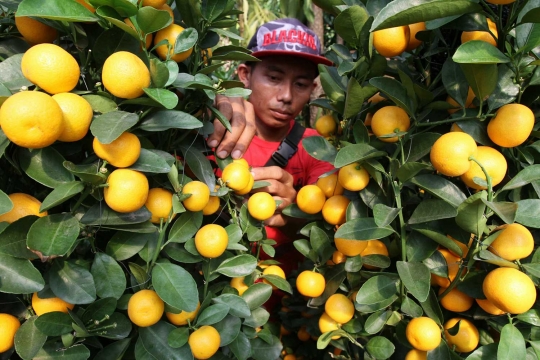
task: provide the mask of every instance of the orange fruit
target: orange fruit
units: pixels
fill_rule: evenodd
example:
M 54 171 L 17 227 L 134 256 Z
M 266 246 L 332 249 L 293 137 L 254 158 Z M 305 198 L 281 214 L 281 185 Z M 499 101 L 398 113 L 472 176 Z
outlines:
M 498 33 L 496 24 L 492 20 L 487 17 L 488 28 L 492 32 L 475 30 L 476 31 L 463 31 L 461 36 L 461 40 L 462 44 L 474 40 L 478 40 L 483 41 L 489 43 L 494 46 L 497 46 Z
M 488 146 L 477 146 L 477 154 L 475 158 L 485 169 L 491 178 L 492 186 L 498 185 L 505 177 L 507 169 L 507 163 L 505 157 L 497 150 Z M 487 186 L 482 186 L 477 184 L 473 181 L 474 177 L 478 177 L 486 181 L 486 177 L 482 169 L 476 162 L 472 161 L 468 171 L 461 175 L 461 180 L 469 187 L 480 190 L 487 189 Z
M 347 256 L 356 256 L 361 254 L 365 250 L 368 245 L 368 241 L 354 240 L 350 239 L 336 238 L 334 240 L 337 250 Z
M 82 97 L 73 93 L 60 93 L 52 96 L 53 100 L 57 102 L 61 109 L 63 114 L 63 130 L 58 138 L 59 141 L 70 142 L 74 142 L 82 139 L 87 134 L 93 117 L 93 110 L 90 104 Z
M 308 214 L 315 214 L 321 211 L 323 207 L 326 200 L 326 197 L 324 193 L 321 188 L 316 185 L 305 185 L 297 192 L 296 202 L 299 209 Z
M 186 209 L 193 212 L 202 211 L 207 205 L 210 200 L 210 190 L 206 184 L 202 182 L 198 181 L 192 181 L 183 186 L 182 190 L 182 194 L 191 194 L 191 196 L 183 200 L 183 204 Z
M 137 171 L 126 169 L 115 169 L 109 176 L 107 180 L 108 186 L 104 190 L 104 199 L 108 206 L 115 211 L 122 213 L 129 213 L 140 209 L 145 203 L 147 199 L 149 191 L 149 187 L 148 180 L 145 175 Z
M 520 314 L 529 310 L 534 305 L 536 298 L 536 289 L 534 283 L 527 275 L 520 271 L 512 268 L 508 268 L 500 267 L 489 272 L 485 278 L 483 284 L 483 292 L 487 299 L 495 306 L 503 311 L 513 314 Z
M 185 60 L 192 54 L 193 48 L 187 50 L 174 55 L 174 51 L 175 43 L 177 38 L 185 29 L 179 25 L 172 23 L 172 24 L 163 29 L 158 31 L 155 35 L 154 40 L 154 45 L 156 45 L 160 42 L 164 40 L 168 40 L 169 48 L 166 44 L 158 46 L 155 51 L 162 60 L 166 60 L 168 56 L 170 60 L 177 62 L 181 62 Z
M 162 7 L 163 5 L 167 3 L 167 0 L 142 0 L 142 5 L 145 6 L 150 6 L 158 9 Z
M 223 170 L 221 177 L 222 181 L 231 189 L 239 191 L 245 189 L 249 185 L 250 181 L 251 174 L 249 170 L 244 164 L 234 162 L 227 165 Z
M 339 324 L 334 320 L 325 312 L 324 312 L 319 319 L 318 325 L 320 330 L 323 334 L 327 332 L 333 331 L 339 329 Z M 336 340 L 340 338 L 342 336 L 336 335 L 332 336 L 332 340 Z
M 207 359 L 213 356 L 218 350 L 220 346 L 221 338 L 219 332 L 213 327 L 209 325 L 202 326 L 191 334 L 188 339 L 188 343 L 190 347 L 194 357 L 197 359 Z
M 249 286 L 245 284 L 244 279 L 246 277 L 234 277 L 236 278 L 232 278 L 230 282 L 230 286 L 234 288 L 238 291 L 238 292 L 241 297 L 245 291 L 249 288 Z
M 301 327 L 298 331 L 297 336 L 299 340 L 304 342 L 309 340 L 311 337 L 305 326 L 301 326 Z
M 75 305 L 67 302 L 57 297 L 49 298 L 40 298 L 37 293 L 34 293 L 32 297 L 32 307 L 35 313 L 39 316 L 46 313 L 58 311 L 59 312 L 68 313 L 68 309 L 72 310 Z
M 472 88 L 469 87 L 467 97 L 465 103 L 465 108 L 470 108 L 474 107 L 473 102 L 475 95 L 472 89 Z M 459 110 L 461 107 L 452 97 L 448 96 L 446 100 L 446 101 L 454 107 L 453 109 L 447 109 L 448 113 L 452 114 Z M 451 130 L 454 131 L 462 131 L 456 123 L 457 129 Z M 455 127 L 454 126 L 455 122 L 453 125 L 453 129 Z
M 490 139 L 496 144 L 502 147 L 514 147 L 520 145 L 525 142 L 531 133 L 535 122 L 535 118 L 533 113 L 527 106 L 519 104 L 507 104 L 498 109 L 496 116 L 491 119 L 487 127 L 487 132 Z
M 128 303 L 128 316 L 132 323 L 140 327 L 148 327 L 157 323 L 161 318 L 164 312 L 164 303 L 163 301 L 154 290 L 147 290 L 141 290 L 131 296 Z
M 489 300 L 485 299 L 476 299 L 477 304 L 486 312 L 493 315 L 501 315 L 505 314 L 505 312 L 498 308 L 492 303 Z
M 226 231 L 222 226 L 215 224 L 207 224 L 200 228 L 195 235 L 195 246 L 200 255 L 207 258 L 216 258 L 222 255 L 225 251 L 228 245 L 228 235 Z
M 44 43 L 51 43 L 58 38 L 58 31 L 54 28 L 39 21 L 29 17 L 23 16 L 15 16 L 15 24 L 18 30 L 26 41 L 31 45 L 34 45 Z
M 0 353 L 3 353 L 12 348 L 14 344 L 14 338 L 17 331 L 20 327 L 20 322 L 18 318 L 12 315 L 5 313 L 0 313 Z
M 530 231 L 522 225 L 514 222 L 513 224 L 503 225 L 502 230 L 497 237 L 491 244 L 488 249 L 493 253 L 502 258 L 511 261 L 522 259 L 530 255 L 534 249 L 534 239 Z
M 333 252 L 332 258 L 331 260 L 333 264 L 338 264 L 342 263 L 346 261 L 346 255 L 341 252 L 337 250 Z
M 338 176 L 337 171 L 331 174 L 323 177 L 319 177 L 316 184 L 323 192 L 327 199 L 335 195 L 343 195 L 344 189 L 338 181 Z
M 244 195 L 248 194 L 252 190 L 254 183 L 254 178 L 252 174 L 250 172 L 249 177 L 249 181 L 247 186 L 240 190 L 234 190 L 234 193 L 238 195 Z
M 411 349 L 406 355 L 404 360 L 427 360 L 427 353 L 428 352 L 415 349 Z
M 449 249 L 448 250 L 451 254 L 458 258 L 463 257 L 463 258 L 467 256 L 469 249 L 469 248 L 472 244 L 474 240 L 474 236 L 475 235 L 471 234 L 468 245 L 466 245 L 460 241 L 459 241 L 448 235 L 446 236 L 450 239 L 460 248 L 462 252 L 461 255 L 460 255 L 453 251 Z
M 174 20 L 174 14 L 172 9 L 169 5 L 165 3 L 160 8 L 159 6 L 158 10 L 162 10 L 167 11 L 172 19 Z
M 107 144 L 101 143 L 97 137 L 94 138 L 93 143 L 93 150 L 98 157 L 106 161 L 112 165 L 119 168 L 125 168 L 134 164 L 139 158 L 141 150 L 141 144 L 139 138 L 134 134 L 127 132 L 123 132 L 118 138 Z
M 132 53 L 125 51 L 118 51 L 109 56 L 104 63 L 102 71 L 102 82 L 105 88 L 112 94 L 117 97 L 127 99 L 131 99 L 139 97 L 144 94 L 143 89 L 149 87 L 151 82 L 149 69 L 141 59 Z
M 322 214 L 325 221 L 332 225 L 340 225 L 346 222 L 346 211 L 350 201 L 348 198 L 342 195 L 334 195 L 326 200 L 322 210 Z
M 437 249 L 442 254 L 446 261 L 447 267 L 448 277 L 446 278 L 433 274 L 431 276 L 432 282 L 442 287 L 448 287 L 453 280 L 457 276 L 461 259 L 461 258 L 453 254 L 446 249 Z
M 250 196 L 247 205 L 248 211 L 252 217 L 258 220 L 263 221 L 267 220 L 274 215 L 276 208 L 276 203 L 273 197 L 269 193 L 263 192 L 258 192 Z
M 193 321 L 196 317 L 200 308 L 200 302 L 198 302 L 197 307 L 194 311 L 190 312 L 187 312 L 183 310 L 179 313 L 177 314 L 169 312 L 165 312 L 165 314 L 170 323 L 175 324 L 173 325 L 180 326 L 187 325 L 189 320 L 189 322 L 193 322 Z
M 335 132 L 337 127 L 336 122 L 334 118 L 331 114 L 327 114 L 320 117 L 315 121 L 315 128 L 319 135 L 326 137 L 333 135 Z
M 282 268 L 277 265 L 272 265 L 264 267 L 262 274 L 265 275 L 275 275 L 284 279 L 286 279 L 286 277 L 285 273 Z M 272 286 L 273 289 L 278 289 L 268 281 L 265 279 L 263 279 L 263 282 Z
M 410 120 L 406 111 L 399 107 L 395 106 L 387 106 L 376 111 L 371 120 L 371 129 L 374 135 L 378 137 L 381 141 L 386 142 L 393 143 L 398 141 L 398 137 L 380 137 L 385 135 L 392 134 L 396 132 L 406 132 L 410 127 Z
M 441 330 L 434 320 L 428 317 L 418 317 L 413 319 L 406 325 L 406 337 L 409 342 L 415 349 L 423 351 L 429 351 L 438 347 L 441 341 Z
M 173 219 L 176 215 L 171 213 L 173 207 L 172 202 L 173 193 L 168 190 L 161 188 L 153 188 L 149 190 L 147 199 L 145 205 L 147 209 L 151 212 L 152 216 L 150 221 L 155 224 L 160 224 L 162 218 L 165 223 L 171 214 L 171 219 Z
M 450 319 L 444 324 L 444 329 L 445 338 L 449 346 L 451 347 L 455 346 L 455 350 L 458 352 L 470 352 L 477 348 L 479 341 L 479 332 L 474 323 L 467 319 L 458 317 Z M 460 321 L 458 333 L 454 335 L 450 334 L 447 329 L 454 327 Z
M 403 26 L 394 27 L 376 31 L 373 32 L 373 45 L 380 54 L 385 57 L 392 57 L 397 56 L 404 52 L 409 44 L 410 34 L 409 26 L 405 25 Z
M 69 92 L 75 88 L 78 83 L 80 74 L 80 68 L 75 58 L 65 50 L 59 46 L 52 44 L 44 43 L 33 46 L 28 50 L 24 54 L 21 61 L 21 68 L 24 76 L 31 82 L 47 92 L 53 94 Z
M 207 204 L 202 210 L 203 215 L 211 215 L 215 213 L 219 210 L 220 206 L 220 198 L 217 196 L 210 196 Z
M 365 248 L 361 253 L 362 258 L 364 256 L 376 254 L 376 255 L 380 255 L 389 256 L 389 254 L 386 246 L 382 241 L 378 240 L 371 240 L 367 241 L 364 241 L 368 243 L 367 244 Z M 362 266 L 368 269 L 376 269 L 377 267 L 370 265 L 365 264 Z
M 437 139 L 432 147 L 430 154 L 430 159 L 434 168 L 442 174 L 448 176 L 459 176 L 467 172 L 471 166 L 471 162 L 468 157 L 476 156 L 477 152 L 477 146 L 475 141 L 471 136 L 466 133 L 456 132 L 444 133 L 439 139 Z
M 47 147 L 55 142 L 63 132 L 64 128 L 64 122 L 62 110 L 56 101 L 50 96 L 42 92 L 34 91 L 24 91 L 15 94 L 6 99 L 0 108 L 0 125 L 7 138 L 12 142 L 19 146 L 34 149 Z
M 152 44 L 152 34 L 147 34 L 146 37 L 144 33 L 141 35 L 144 36 L 145 40 L 145 48 L 148 49 L 149 49 Z M 127 18 L 123 20 L 126 24 L 136 31 L 137 31 L 134 25 L 130 19 L 128 18 Z
M 95 13 L 96 9 L 91 5 L 84 0 L 74 0 L 86 8 L 93 13 Z
M 425 31 L 426 30 L 426 26 L 425 22 L 417 22 L 419 23 L 410 24 L 408 25 L 410 33 L 410 36 L 408 44 L 406 50 L 408 52 L 410 52 L 418 47 L 422 44 L 421 40 L 416 39 L 416 34 L 421 31 Z
M 344 295 L 336 293 L 330 296 L 327 300 L 325 304 L 325 312 L 334 320 L 338 323 L 343 324 L 349 322 L 353 318 L 355 311 L 354 305 L 352 301 Z
M 442 307 L 450 311 L 457 312 L 464 312 L 470 309 L 473 305 L 474 299 L 461 291 L 456 287 L 449 291 L 440 301 Z M 440 295 L 447 289 L 441 286 L 438 293 Z
M 346 189 L 350 191 L 361 191 L 368 185 L 369 181 L 369 174 L 364 167 L 357 163 L 353 163 L 340 168 L 338 175 L 338 181 L 341 186 Z
M 301 272 L 298 276 L 296 280 L 296 286 L 300 294 L 310 297 L 317 297 L 323 294 L 326 284 L 325 278 L 322 274 L 314 272 L 315 271 L 306 270 Z
M 34 197 L 28 194 L 22 193 L 13 193 L 8 196 L 13 204 L 13 208 L 8 212 L 4 214 L 0 215 L 0 222 L 12 223 L 26 216 L 32 215 L 42 217 L 47 215 L 47 211 L 39 212 L 39 209 L 42 203 Z

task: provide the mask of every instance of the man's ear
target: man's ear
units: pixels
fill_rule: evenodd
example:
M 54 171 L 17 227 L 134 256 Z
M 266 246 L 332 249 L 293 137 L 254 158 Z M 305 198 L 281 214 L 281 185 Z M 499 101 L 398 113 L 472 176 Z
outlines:
M 237 69 L 237 72 L 239 80 L 244 84 L 245 88 L 250 89 L 250 85 L 251 67 L 245 64 L 240 64 Z

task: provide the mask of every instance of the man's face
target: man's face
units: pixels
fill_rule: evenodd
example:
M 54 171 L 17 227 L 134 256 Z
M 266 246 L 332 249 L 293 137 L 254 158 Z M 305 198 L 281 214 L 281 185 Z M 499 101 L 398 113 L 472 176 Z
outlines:
M 314 80 L 318 71 L 315 64 L 302 58 L 287 56 L 273 56 L 264 58 L 252 68 L 245 65 L 239 66 L 239 76 L 247 88 L 252 90 L 249 100 L 253 105 L 257 119 L 268 127 L 278 128 L 288 126 L 289 120 L 294 118 L 298 115 L 309 100 L 315 85 Z

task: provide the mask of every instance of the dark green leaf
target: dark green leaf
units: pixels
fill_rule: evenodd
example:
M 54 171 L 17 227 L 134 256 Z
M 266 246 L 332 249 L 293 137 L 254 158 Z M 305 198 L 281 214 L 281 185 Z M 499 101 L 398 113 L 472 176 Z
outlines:
M 126 260 L 137 254 L 145 245 L 150 239 L 156 239 L 160 234 L 156 231 L 152 233 L 130 233 L 119 231 L 113 235 L 113 237 L 107 242 L 106 253 L 118 261 Z
M 2 281 L 0 283 L 0 292 L 15 294 L 28 294 L 42 290 L 45 284 L 45 282 L 41 274 L 32 264 L 29 260 L 16 258 L 0 253 L 0 272 Z
M 526 354 L 525 341 L 521 333 L 513 324 L 509 323 L 502 328 L 500 341 L 497 352 L 497 359 L 503 360 L 522 359 L 526 359 Z
M 416 185 L 435 196 L 447 202 L 453 206 L 457 207 L 466 200 L 466 197 L 460 189 L 454 184 L 445 178 L 439 176 L 428 174 L 415 176 L 411 181 L 411 182 Z
M 81 344 L 74 345 L 68 348 L 63 347 L 61 342 L 47 342 L 38 352 L 34 358 L 34 359 L 53 360 L 55 359 L 84 360 L 88 359 L 90 356 L 90 352 L 86 346 Z
M 94 112 L 101 113 L 106 113 L 117 109 L 117 104 L 112 100 L 107 97 L 99 95 L 83 95 L 82 97 L 89 102 Z
M 164 28 L 169 25 L 173 21 L 167 11 L 159 10 L 151 6 L 144 6 L 138 10 L 136 17 L 136 21 L 143 34 L 149 34 L 155 32 Z
M 401 280 L 409 292 L 417 299 L 421 302 L 426 301 L 429 294 L 431 274 L 428 268 L 423 263 L 407 262 L 399 261 L 396 263 L 399 276 Z
M 247 303 L 250 309 L 253 310 L 257 308 L 266 302 L 270 297 L 272 293 L 272 288 L 270 285 L 262 283 L 256 283 L 248 288 L 244 293 L 242 297 Z
M 191 115 L 181 111 L 171 110 L 162 110 L 153 113 L 149 116 L 140 124 L 140 128 L 146 131 L 161 131 L 171 129 L 194 129 L 202 127 L 201 121 Z
M 383 309 L 375 312 L 368 316 L 364 325 L 365 331 L 369 334 L 375 334 L 381 331 L 384 326 L 392 314 L 392 312 L 387 309 Z M 370 354 L 375 355 L 371 351 L 367 350 Z M 393 346 L 389 349 L 393 350 Z M 366 347 L 367 349 L 367 344 Z M 375 350 L 377 349 L 372 349 Z
M 150 150 L 142 148 L 139 157 L 135 163 L 130 166 L 130 170 L 137 170 L 142 172 L 155 173 L 159 173 L 164 174 L 169 173 L 171 168 L 166 159 L 161 156 L 161 150 Z
M 390 358 L 393 354 L 395 350 L 395 346 L 391 341 L 386 338 L 382 336 L 375 336 L 370 339 L 366 345 L 366 349 L 370 355 L 377 359 L 381 359 L 381 360 Z
M 211 299 L 216 303 L 220 303 L 225 304 L 229 306 L 229 313 L 234 316 L 244 318 L 251 317 L 251 312 L 245 300 L 241 297 L 237 295 L 233 294 L 223 294 L 218 297 Z
M 516 221 L 527 227 L 540 228 L 540 207 L 539 209 L 540 200 L 536 199 L 527 199 L 525 200 L 517 201 L 518 208 L 516 214 Z
M 428 299 L 420 304 L 424 311 L 426 315 L 434 320 L 437 324 L 442 325 L 444 319 L 439 304 L 437 296 L 432 288 L 429 295 Z
M 229 306 L 222 303 L 211 305 L 204 309 L 197 317 L 196 326 L 208 325 L 212 325 L 220 321 L 225 318 L 229 311 Z
M 484 346 L 482 346 L 478 348 L 467 357 L 467 360 L 481 360 L 496 359 L 497 357 L 498 343 L 492 343 Z
M 155 88 L 143 88 L 144 91 L 149 97 L 157 102 L 167 109 L 174 109 L 178 103 L 178 97 L 175 93 L 165 89 Z
M 167 340 L 168 345 L 173 348 L 179 348 L 183 346 L 187 343 L 189 335 L 189 329 L 184 327 L 180 327 L 180 328 L 175 329 L 169 333 Z
M 91 269 L 91 273 L 96 281 L 96 292 L 99 297 L 103 298 L 110 297 L 118 299 L 122 296 L 126 288 L 126 280 L 124 272 L 120 265 L 111 257 L 103 253 L 96 253 Z
M 310 155 L 316 159 L 329 162 L 333 164 L 336 157 L 337 152 L 334 146 L 330 144 L 327 140 L 320 136 L 313 136 L 302 139 L 302 144 L 304 148 Z
M 366 281 L 359 290 L 356 297 L 356 303 L 363 305 L 368 305 L 378 303 L 391 297 L 397 294 L 399 281 L 383 275 L 379 275 L 371 278 Z
M 55 188 L 64 183 L 73 182 L 74 178 L 70 172 L 64 168 L 63 164 L 65 160 L 61 154 L 52 147 L 46 147 L 46 148 L 34 150 L 21 148 L 19 152 L 19 157 L 21 168 L 25 171 L 28 176 L 39 183 L 51 188 Z
M 123 133 L 135 125 L 139 119 L 135 113 L 130 113 L 122 111 L 112 111 L 95 117 L 91 124 L 90 129 L 93 136 L 98 138 L 99 141 L 103 144 L 109 144 L 116 139 Z
M 213 325 L 215 329 L 219 332 L 220 336 L 220 346 L 224 346 L 228 345 L 234 341 L 240 333 L 242 322 L 237 316 L 227 315 L 224 319 L 217 323 Z
M 386 155 L 386 153 L 378 150 L 371 146 L 367 144 L 353 144 L 342 148 L 337 154 L 334 161 L 334 167 L 339 168 L 357 162 L 365 161 L 366 160 L 381 157 Z
M 98 203 L 89 208 L 79 222 L 83 224 L 88 225 L 97 225 L 101 226 L 106 225 L 131 225 L 145 222 L 151 218 L 151 213 L 144 207 L 134 212 L 128 213 L 118 213 L 113 211 L 102 203 Z M 155 226 L 153 231 L 156 231 Z
M 237 277 L 246 276 L 252 273 L 255 269 L 257 265 L 257 259 L 251 255 L 246 254 L 242 254 L 228 259 L 222 262 L 216 270 L 216 271 L 229 277 Z
M 74 22 L 94 22 L 98 21 L 98 18 L 92 14 L 89 10 L 76 2 L 57 0 L 52 0 L 45 3 L 38 0 L 23 0 L 20 4 L 17 10 L 17 16 L 32 16 L 55 20 Z
M 517 213 L 518 208 L 518 204 L 513 202 L 490 202 L 486 200 L 482 201 L 501 218 L 505 223 L 509 224 L 514 223 Z
M 176 308 L 190 312 L 196 310 L 198 303 L 198 292 L 196 284 L 191 274 L 178 265 L 162 263 L 156 263 L 152 275 L 152 283 L 157 293 L 164 302 Z
M 187 344 L 179 348 L 174 348 L 169 345 L 168 341 L 168 337 L 171 332 L 176 329 L 174 325 L 160 320 L 159 322 L 149 327 L 139 328 L 140 342 L 146 356 L 142 357 L 138 356 L 137 347 L 135 350 L 136 359 L 157 359 L 161 358 L 175 360 L 193 359 L 193 356 L 189 347 Z
M 251 345 L 246 335 L 241 331 L 236 338 L 229 346 L 230 349 L 237 359 L 242 360 L 247 360 L 251 355 Z
M 281 341 L 276 337 L 272 335 L 272 342 L 270 343 L 264 341 L 260 338 L 256 338 L 250 341 L 253 354 L 253 359 L 258 360 L 273 360 L 278 358 L 283 348 Z
M 407 162 L 418 161 L 430 152 L 431 148 L 434 143 L 441 135 L 436 133 L 423 133 L 413 137 L 405 143 L 404 148 L 410 150 L 407 157 Z
M 442 69 L 442 80 L 445 88 L 449 96 L 453 99 L 460 105 L 464 108 L 468 92 L 467 80 L 460 66 L 449 57 L 445 62 Z
M 83 267 L 69 261 L 65 261 L 62 259 L 55 259 L 49 272 L 49 277 L 51 290 L 59 297 L 72 304 L 89 304 L 96 300 L 96 292 L 94 280 L 90 272 Z
M 478 40 L 472 40 L 460 45 L 454 54 L 452 58 L 454 62 L 464 64 L 491 64 L 506 63 L 510 61 L 510 59 L 494 46 L 484 41 Z
M 121 359 L 125 353 L 131 341 L 132 340 L 128 338 L 114 342 L 106 346 L 100 351 L 97 354 L 94 360 L 104 360 L 117 359 Z
M 1 233 L 0 240 L 0 253 L 14 257 L 24 259 L 35 259 L 38 257 L 27 248 L 26 241 L 28 231 L 31 226 L 38 218 L 37 216 L 26 216 L 10 224 L 4 223 L 6 226 Z
M 83 183 L 78 181 L 72 181 L 74 182 L 65 183 L 60 185 L 53 190 L 43 201 L 40 207 L 40 211 L 46 211 L 56 206 L 61 204 L 76 195 L 83 191 L 84 187 L 85 187 Z
M 469 64 L 461 63 L 461 67 L 465 75 L 470 86 L 478 99 L 483 99 L 490 95 L 495 89 L 497 85 L 498 73 L 498 69 L 496 64 Z
M 169 233 L 169 242 L 184 243 L 195 235 L 195 234 L 201 226 L 203 218 L 202 212 L 187 212 L 182 214 L 175 222 Z
M 406 88 L 401 83 L 394 79 L 386 77 L 376 77 L 371 79 L 370 79 L 369 83 L 379 89 L 400 107 L 406 111 L 410 115 L 408 116 L 413 116 L 415 111 L 415 107 L 410 97 L 408 96 Z
M 336 16 L 334 23 L 335 31 L 348 43 L 354 47 L 358 47 L 361 45 L 360 40 L 360 34 L 363 26 L 369 16 L 365 8 L 357 5 L 349 7 Z
M 33 359 L 34 357 L 46 342 L 47 336 L 40 331 L 35 325 L 35 322 L 38 317 L 36 316 L 32 316 L 24 322 L 21 326 L 17 331 L 15 335 L 14 341 L 15 349 L 18 355 L 23 359 Z
M 216 180 L 211 163 L 204 155 L 203 153 L 191 147 L 186 147 L 182 146 L 180 149 L 189 167 L 193 172 L 198 179 L 203 182 L 212 190 L 213 190 L 216 184 Z
M 508 182 L 501 190 L 502 191 L 510 190 L 519 188 L 524 186 L 534 181 L 540 180 L 540 164 L 532 165 L 527 167 L 523 169 Z
M 79 221 L 68 212 L 63 214 L 54 214 L 40 218 L 32 224 L 28 233 L 27 244 L 29 248 L 40 251 L 44 255 L 48 256 L 53 255 L 57 255 L 61 256 L 66 254 L 72 247 L 77 240 L 80 230 Z
M 373 218 L 359 218 L 348 221 L 344 224 L 336 231 L 335 236 L 336 238 L 340 238 L 358 240 L 363 240 L 380 239 L 390 235 L 395 232 L 392 228 L 388 226 L 384 227 L 378 227 L 375 222 Z
M 71 318 L 68 314 L 57 311 L 41 314 L 35 321 L 35 325 L 39 331 L 46 335 L 51 336 L 59 336 L 67 333 L 72 330 L 72 322 Z
M 455 217 L 457 214 L 457 209 L 451 204 L 443 200 L 437 199 L 424 199 L 416 208 L 413 213 L 409 219 L 408 224 L 413 224 L 424 223 L 442 219 L 451 218 Z

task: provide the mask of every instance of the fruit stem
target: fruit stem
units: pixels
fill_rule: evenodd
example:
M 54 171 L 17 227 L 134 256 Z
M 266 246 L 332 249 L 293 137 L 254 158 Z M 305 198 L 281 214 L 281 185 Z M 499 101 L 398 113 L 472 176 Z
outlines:
M 450 119 L 432 122 L 417 123 L 418 128 L 419 127 L 434 126 L 449 123 L 461 121 L 470 120 L 480 120 L 480 121 L 484 120 L 484 116 L 473 116 L 469 117 L 455 118 Z
M 474 156 L 470 156 L 468 160 L 473 161 L 480 167 L 484 174 L 486 178 L 488 189 L 488 201 L 492 202 L 493 198 L 492 179 L 492 178 L 488 173 L 484 166 L 476 159 L 475 160 Z
M 150 272 L 153 267 L 157 259 L 159 254 L 161 251 L 161 249 L 167 228 L 169 223 L 169 219 L 168 218 L 164 226 L 163 225 L 163 219 L 161 219 L 161 223 L 160 225 L 158 242 L 152 259 L 149 268 Z
M 396 205 L 399 210 L 398 216 L 399 216 L 400 237 L 401 247 L 401 255 L 402 261 L 407 262 L 406 245 L 406 234 L 405 223 L 402 209 L 402 205 L 400 189 L 400 185 L 397 181 L 393 181 L 393 186 L 395 197 Z M 403 282 L 401 282 L 400 289 L 400 296 L 402 301 L 406 295 L 405 288 Z

